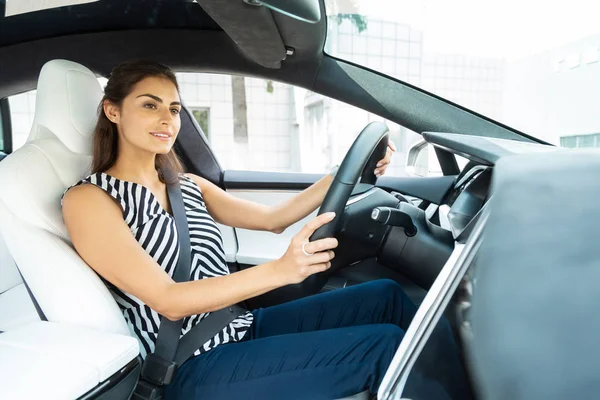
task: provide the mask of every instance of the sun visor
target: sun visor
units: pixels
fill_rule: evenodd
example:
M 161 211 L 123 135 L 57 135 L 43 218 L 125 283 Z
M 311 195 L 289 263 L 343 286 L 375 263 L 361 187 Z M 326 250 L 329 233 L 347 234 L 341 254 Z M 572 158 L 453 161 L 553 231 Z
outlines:
M 256 6 L 247 4 L 242 1 L 202 0 L 199 4 L 204 10 L 232 39 L 238 46 L 245 56 L 264 67 L 278 69 L 281 65 L 281 61 L 286 58 L 286 49 L 270 10 L 262 6 Z
M 600 347 L 598 343 L 600 332 L 600 251 L 599 247 L 600 207 L 600 152 L 593 150 L 527 154 L 504 157 L 495 165 L 487 225 L 484 229 L 482 244 L 476 259 L 471 313 L 473 336 L 471 351 L 473 366 L 483 399 L 574 399 L 597 398 L 600 388 Z

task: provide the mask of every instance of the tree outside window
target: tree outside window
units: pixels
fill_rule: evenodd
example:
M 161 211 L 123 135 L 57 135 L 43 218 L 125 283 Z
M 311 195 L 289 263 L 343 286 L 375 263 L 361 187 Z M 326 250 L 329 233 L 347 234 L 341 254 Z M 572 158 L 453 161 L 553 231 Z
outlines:
M 191 108 L 192 114 L 194 118 L 197 122 L 204 133 L 208 141 L 210 142 L 210 108 L 206 107 L 200 107 L 196 108 Z

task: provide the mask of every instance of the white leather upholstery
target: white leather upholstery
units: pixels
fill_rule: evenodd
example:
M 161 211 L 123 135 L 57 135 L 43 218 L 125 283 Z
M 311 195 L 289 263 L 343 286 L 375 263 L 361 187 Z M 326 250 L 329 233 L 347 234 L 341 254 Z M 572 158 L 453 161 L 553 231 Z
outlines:
M 26 144 L 0 162 L 0 208 L 1 232 L 10 252 L 44 313 L 49 321 L 69 323 L 115 333 L 129 334 L 128 328 L 117 305 L 106 287 L 93 270 L 86 265 L 72 247 L 61 215 L 60 198 L 66 188 L 88 174 L 91 161 L 91 135 L 97 115 L 97 108 L 102 96 L 102 90 L 94 74 L 88 69 L 78 64 L 64 60 L 53 60 L 43 66 L 38 83 L 35 115 L 31 133 Z
M 0 295 L 4 292 L 22 283 L 21 279 L 15 264 L 9 252 L 6 244 L 4 240 L 0 234 Z
M 139 349 L 138 341 L 130 336 L 102 333 L 85 328 L 67 324 L 60 324 L 41 321 L 0 334 L 0 375 L 2 382 L 0 389 L 2 399 L 75 399 L 92 389 L 118 371 L 137 356 Z
M 0 234 L 0 331 L 5 331 L 35 321 L 40 321 L 32 301 L 22 281 L 12 257 L 8 251 L 6 244 Z
M 45 138 L 56 138 L 73 153 L 81 155 L 91 155 L 91 149 L 93 129 L 97 116 L 97 108 L 103 95 L 102 89 L 95 75 L 87 68 L 79 64 L 65 60 L 54 60 L 45 64 L 41 71 L 37 86 L 36 109 L 32 129 L 28 140 L 29 142 Z
M 83 361 L 78 361 L 62 358 L 57 358 L 48 354 L 41 353 L 33 349 L 25 349 L 18 346 L 8 346 L 0 344 L 0 374 L 2 374 L 2 386 L 0 390 L 3 399 L 34 399 L 38 398 L 62 400 L 67 399 L 76 399 L 94 387 L 94 370 Z
M 0 295 L 0 331 L 8 331 L 32 322 L 40 321 L 40 319 L 23 282 L 15 286 Z

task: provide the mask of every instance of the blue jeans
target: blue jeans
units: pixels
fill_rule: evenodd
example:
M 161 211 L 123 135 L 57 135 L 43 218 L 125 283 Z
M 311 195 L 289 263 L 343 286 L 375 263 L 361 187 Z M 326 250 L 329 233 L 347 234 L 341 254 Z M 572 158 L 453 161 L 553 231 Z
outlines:
M 407 297 L 398 284 L 390 280 L 379 280 L 308 297 L 271 307 L 254 310 L 254 324 L 242 342 L 220 345 L 208 352 L 190 359 L 179 368 L 173 382 L 165 388 L 165 399 L 284 399 L 333 399 L 352 395 L 368 389 L 375 394 L 417 308 Z

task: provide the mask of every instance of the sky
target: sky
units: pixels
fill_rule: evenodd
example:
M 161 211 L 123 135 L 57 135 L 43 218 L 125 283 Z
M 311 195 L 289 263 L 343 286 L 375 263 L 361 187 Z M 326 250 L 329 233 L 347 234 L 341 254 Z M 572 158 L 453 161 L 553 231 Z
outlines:
M 551 2 L 546 0 L 360 0 L 334 0 L 347 5 L 354 3 L 360 14 L 376 18 L 409 24 L 423 31 L 425 52 L 457 53 L 470 55 L 517 59 L 600 33 L 600 3 L 596 0 L 555 0 Z

